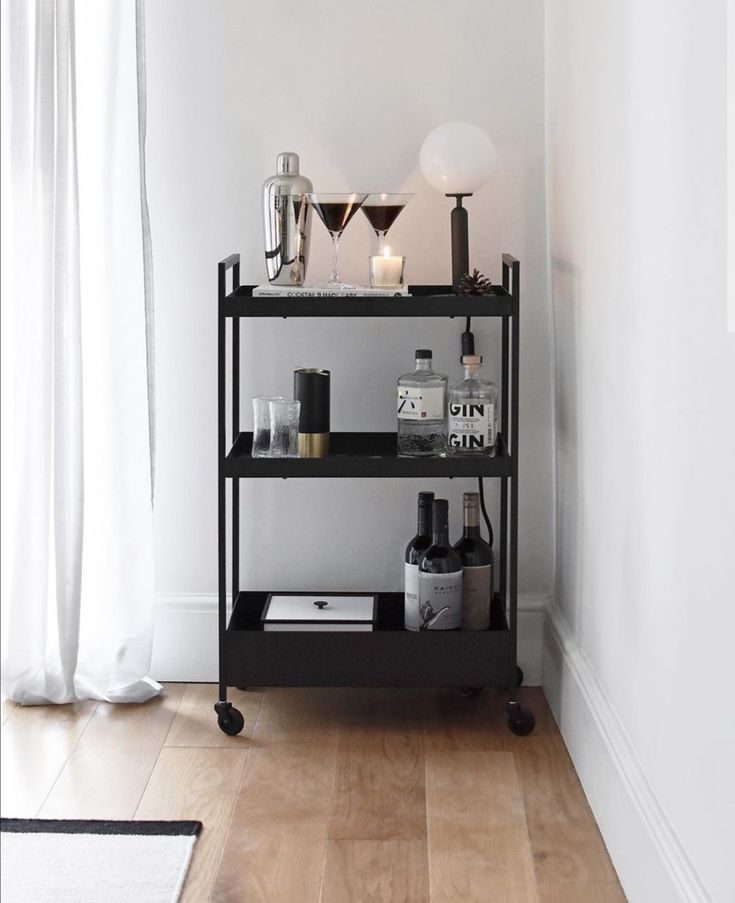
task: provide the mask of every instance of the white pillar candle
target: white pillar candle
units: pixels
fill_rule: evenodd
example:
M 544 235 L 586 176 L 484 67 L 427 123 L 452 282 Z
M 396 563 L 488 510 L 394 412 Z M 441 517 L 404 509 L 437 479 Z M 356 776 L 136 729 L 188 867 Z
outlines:
M 375 256 L 370 258 L 370 268 L 371 286 L 376 288 L 381 287 L 388 287 L 395 288 L 403 285 L 403 271 L 405 258 L 401 256 L 390 256 L 389 249 L 385 249 L 382 256 Z

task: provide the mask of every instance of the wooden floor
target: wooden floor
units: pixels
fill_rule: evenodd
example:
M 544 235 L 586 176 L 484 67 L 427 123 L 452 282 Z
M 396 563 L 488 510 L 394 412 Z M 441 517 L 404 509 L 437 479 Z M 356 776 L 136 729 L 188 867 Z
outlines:
M 537 715 L 537 730 L 527 738 L 514 737 L 505 728 L 502 693 L 490 690 L 470 701 L 455 691 L 270 689 L 266 691 L 233 691 L 233 700 L 246 717 L 246 730 L 235 739 L 219 732 L 212 707 L 216 689 L 209 685 L 170 684 L 163 697 L 141 706 L 86 703 L 73 706 L 21 708 L 5 701 L 2 713 L 2 815 L 20 817 L 140 819 L 198 819 L 204 823 L 182 899 L 190 903 L 291 903 L 367 901 L 454 903 L 618 903 L 625 899 L 563 743 L 540 689 L 523 688 L 522 699 Z

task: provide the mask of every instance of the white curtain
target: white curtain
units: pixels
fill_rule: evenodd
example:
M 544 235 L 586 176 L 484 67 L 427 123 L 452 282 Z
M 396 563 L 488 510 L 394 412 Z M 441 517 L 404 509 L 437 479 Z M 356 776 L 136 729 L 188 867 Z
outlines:
M 153 628 L 152 479 L 153 435 L 152 280 L 143 158 L 145 134 L 145 93 L 142 0 L 2 0 L 2 549 L 3 691 L 18 702 L 30 704 L 94 698 L 120 702 L 143 701 L 161 690 L 148 676 Z

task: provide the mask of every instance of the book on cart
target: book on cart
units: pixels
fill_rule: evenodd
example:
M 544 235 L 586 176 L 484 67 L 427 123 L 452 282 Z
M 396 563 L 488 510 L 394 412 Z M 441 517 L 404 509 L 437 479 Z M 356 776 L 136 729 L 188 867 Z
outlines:
M 256 285 L 252 291 L 252 297 L 292 297 L 296 298 L 311 297 L 317 298 L 330 297 L 411 297 L 406 286 L 400 287 L 377 288 L 357 286 L 350 288 L 309 286 L 301 287 L 295 287 L 271 285 Z

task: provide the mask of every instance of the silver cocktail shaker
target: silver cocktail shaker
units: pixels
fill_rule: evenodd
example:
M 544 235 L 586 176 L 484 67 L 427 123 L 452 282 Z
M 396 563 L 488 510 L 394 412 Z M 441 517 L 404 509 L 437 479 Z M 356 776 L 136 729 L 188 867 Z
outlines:
M 312 191 L 312 182 L 299 173 L 299 156 L 295 153 L 288 152 L 277 155 L 277 173 L 265 181 L 263 192 L 263 206 L 266 266 L 270 284 L 289 286 L 303 286 L 307 269 L 311 219 L 311 208 L 304 195 Z

